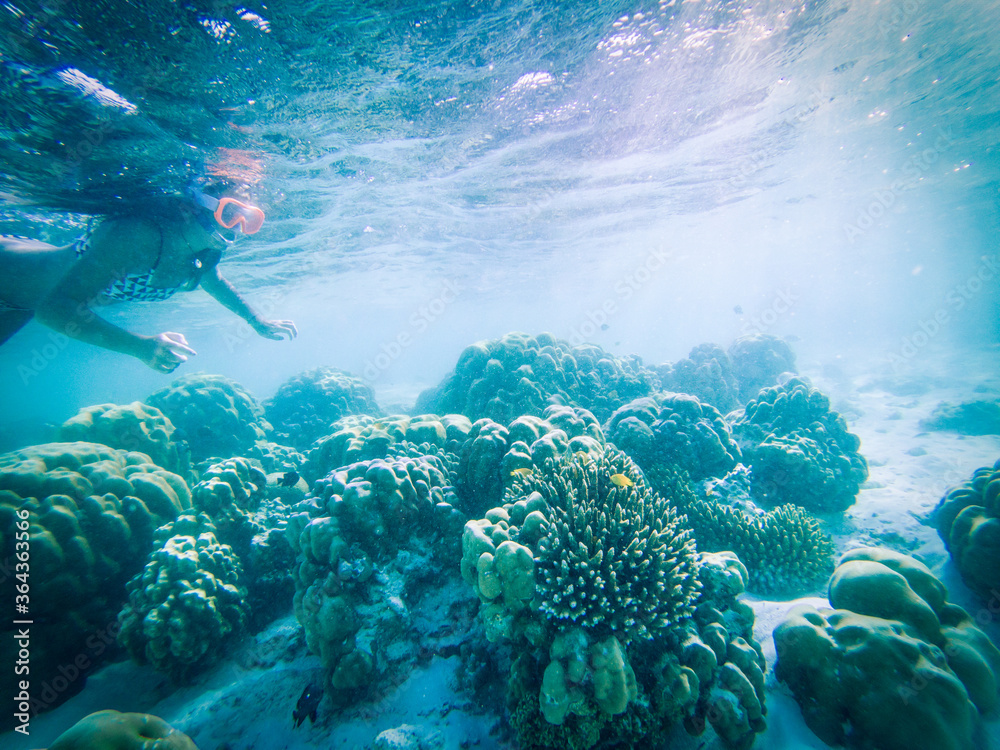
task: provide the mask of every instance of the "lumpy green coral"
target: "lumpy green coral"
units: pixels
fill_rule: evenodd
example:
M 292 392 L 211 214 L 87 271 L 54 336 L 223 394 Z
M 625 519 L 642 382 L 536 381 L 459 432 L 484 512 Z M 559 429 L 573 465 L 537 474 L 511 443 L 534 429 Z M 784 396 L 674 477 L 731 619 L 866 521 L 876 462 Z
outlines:
M 686 359 L 659 366 L 655 368 L 660 380 L 660 388 L 665 391 L 688 394 L 697 397 L 702 403 L 710 405 L 724 414 L 740 407 L 743 403 L 739 395 L 739 386 L 731 360 L 725 350 L 715 344 L 705 343 L 693 348 Z
M 608 446 L 595 457 L 584 452 L 548 459 L 542 469 L 520 476 L 505 493 L 505 503 L 466 523 L 462 539 L 461 573 L 481 599 L 480 615 L 485 635 L 492 642 L 510 641 L 516 651 L 507 695 L 520 748 L 564 747 L 585 748 L 625 737 L 638 745 L 655 741 L 681 722 L 691 733 L 699 733 L 708 720 L 728 747 L 746 748 L 764 727 L 763 656 L 752 640 L 753 610 L 735 599 L 744 591 L 748 573 L 734 554 L 697 554 L 688 531 L 671 504 L 651 491 L 638 467 L 624 454 Z
M 729 416 L 733 421 L 733 432 L 744 452 L 744 461 L 752 469 L 754 497 L 769 505 L 793 503 L 815 512 L 843 511 L 852 504 L 868 474 L 867 462 L 860 453 L 860 439 L 849 431 L 845 419 L 830 408 L 829 399 L 802 378 L 792 378 L 782 385 L 763 389 L 742 411 Z
M 38 445 L 0 456 L 0 556 L 13 561 L 18 521 L 28 523 L 31 583 L 31 612 L 34 620 L 31 671 L 40 684 L 57 676 L 59 665 L 72 664 L 79 653 L 93 666 L 108 649 L 102 640 L 126 595 L 125 584 L 141 567 L 152 542 L 154 529 L 191 508 L 190 494 L 184 479 L 151 463 L 147 455 L 90 443 L 78 442 Z M 0 659 L 11 665 L 14 660 L 12 628 L 8 623 L 0 633 Z M 15 677 L 10 669 L 0 683 L 5 689 Z M 96 635 L 101 648 L 88 647 L 88 639 Z
M 59 432 L 60 439 L 65 442 L 79 441 L 103 444 L 113 448 L 144 453 L 150 457 L 154 463 L 170 471 L 183 473 L 187 468 L 186 455 L 173 440 L 174 425 L 156 408 L 137 401 L 127 405 L 105 404 L 86 407 L 61 425 Z
M 160 750 L 197 750 L 192 740 L 185 734 L 173 728 L 163 720 L 153 715 L 138 713 L 122 713 L 111 709 L 90 714 L 79 721 L 53 741 L 48 750 L 149 750 L 153 748 Z
M 363 415 L 345 417 L 332 424 L 327 435 L 317 441 L 308 453 L 307 462 L 303 470 L 312 479 L 318 479 L 333 470 L 355 462 L 388 457 L 390 452 L 403 446 L 417 446 L 421 455 L 436 452 L 458 453 L 472 426 L 468 418 L 458 414 L 437 415 L 427 414 L 412 416 L 399 414 L 380 418 Z
M 197 461 L 212 457 L 224 457 L 243 454 L 250 450 L 256 441 L 265 439 L 271 427 L 264 417 L 264 410 L 255 397 L 240 384 L 222 375 L 196 373 L 183 376 L 147 398 L 146 403 L 160 410 L 182 434 L 191 451 L 192 460 Z
M 505 489 L 519 478 L 541 470 L 547 460 L 561 460 L 569 455 L 601 456 L 605 442 L 604 435 L 594 415 L 585 409 L 554 405 L 546 408 L 541 416 L 521 416 L 505 426 L 484 417 L 472 425 L 467 437 L 459 450 L 456 487 L 465 507 L 475 515 L 500 502 Z
M 149 665 L 178 679 L 182 679 L 207 663 L 231 634 L 240 632 L 247 618 L 246 591 L 240 582 L 241 566 L 231 547 L 219 543 L 214 526 L 208 516 L 202 513 L 182 516 L 157 530 L 154 549 L 143 570 L 128 583 L 129 600 L 119 615 L 119 639 L 137 663 Z
M 724 476 L 741 458 L 740 450 L 721 414 L 713 407 L 702 403 L 694 396 L 675 393 L 658 393 L 632 401 L 616 410 L 604 427 L 608 440 L 627 453 L 645 470 L 670 467 L 682 468 L 695 480 L 710 476 Z
M 740 401 L 746 402 L 756 397 L 760 390 L 777 384 L 779 375 L 795 372 L 795 355 L 788 343 L 782 339 L 768 334 L 752 333 L 738 337 L 727 350 L 739 388 Z
M 985 599 L 1000 599 L 1000 459 L 994 465 L 977 469 L 969 480 L 949 490 L 939 503 L 934 513 L 934 521 L 939 534 L 949 551 L 965 583 Z
M 209 466 L 201 475 L 201 481 L 192 487 L 192 504 L 196 510 L 208 514 L 216 527 L 218 540 L 231 547 L 243 566 L 247 591 L 246 602 L 256 625 L 265 622 L 284 608 L 291 599 L 294 589 L 292 573 L 294 555 L 284 529 L 289 511 L 281 498 L 292 488 L 277 488 L 248 458 L 234 457 Z M 304 490 L 299 486 L 297 499 L 301 499 Z
M 522 333 L 510 333 L 499 339 L 479 342 L 468 347 L 462 352 L 452 374 L 437 387 L 422 394 L 417 404 L 417 410 L 464 414 L 474 421 L 486 417 L 504 425 L 523 415 L 539 415 L 551 404 L 577 406 L 590 410 L 601 420 L 606 419 L 615 408 L 635 398 L 652 393 L 657 377 L 635 358 L 620 359 L 594 345 L 573 346 L 546 333 L 532 336 Z
M 963 609 L 948 602 L 945 586 L 923 565 L 909 556 L 877 548 L 859 548 L 845 555 L 830 581 L 829 598 L 834 610 L 818 610 L 809 605 L 797 605 L 773 633 L 778 656 L 774 674 L 792 690 L 809 727 L 826 743 L 893 750 L 971 750 L 976 746 L 976 726 L 980 714 L 989 714 L 997 708 L 1000 652 Z
M 462 524 L 451 502 L 454 497 L 448 472 L 439 457 L 427 455 L 418 457 L 388 457 L 353 463 L 334 471 L 314 485 L 313 493 L 289 520 L 288 535 L 299 557 L 296 573 L 294 611 L 305 632 L 306 643 L 325 668 L 328 692 L 339 702 L 356 699 L 358 690 L 377 679 L 372 632 L 381 627 L 396 628 L 405 605 L 400 597 L 414 577 L 440 575 L 438 565 L 426 553 L 427 540 L 449 537 Z M 400 647 L 412 633 L 397 632 L 398 641 L 380 661 L 381 671 L 391 670 L 405 655 Z
M 367 415 L 378 416 L 381 411 L 375 400 L 374 392 L 364 381 L 344 371 L 330 367 L 320 367 L 297 374 L 283 383 L 272 398 L 264 403 L 265 414 L 280 442 L 290 445 L 301 451 L 307 449 L 317 438 L 330 434 L 332 423 L 351 415 Z

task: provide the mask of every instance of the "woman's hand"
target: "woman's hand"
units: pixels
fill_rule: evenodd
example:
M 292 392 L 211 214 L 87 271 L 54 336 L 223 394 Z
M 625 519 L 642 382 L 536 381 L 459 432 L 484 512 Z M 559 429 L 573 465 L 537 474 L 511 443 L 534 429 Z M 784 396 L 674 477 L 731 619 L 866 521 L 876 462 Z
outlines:
M 171 373 L 182 363 L 188 360 L 188 355 L 196 355 L 196 351 L 190 347 L 183 334 L 172 332 L 165 332 L 149 338 L 152 343 L 152 348 L 149 354 L 141 358 L 147 365 L 158 372 Z
M 286 337 L 290 340 L 297 336 L 297 329 L 294 323 L 289 320 L 265 320 L 259 319 L 252 324 L 255 331 L 263 337 L 274 340 L 280 340 Z

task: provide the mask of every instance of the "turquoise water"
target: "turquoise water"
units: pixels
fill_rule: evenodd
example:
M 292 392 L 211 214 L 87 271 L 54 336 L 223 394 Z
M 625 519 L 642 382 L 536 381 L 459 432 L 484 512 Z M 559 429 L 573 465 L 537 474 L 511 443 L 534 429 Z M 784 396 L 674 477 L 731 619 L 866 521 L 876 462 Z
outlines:
M 106 207 L 150 191 L 181 192 L 193 181 L 214 180 L 261 206 L 268 218 L 262 232 L 231 247 L 219 268 L 265 317 L 295 320 L 300 334 L 292 343 L 263 340 L 202 292 L 102 309 L 109 320 L 140 334 L 181 331 L 199 354 L 174 374 L 208 371 L 236 380 L 263 401 L 295 373 L 320 366 L 340 367 L 368 382 L 386 414 L 412 408 L 419 393 L 448 376 L 466 345 L 518 330 L 598 346 L 619 357 L 638 355 L 649 365 L 678 360 L 703 341 L 728 345 L 747 332 L 769 334 L 792 341 L 801 371 L 849 387 L 861 377 L 915 375 L 942 389 L 975 368 L 996 376 L 1000 341 L 1000 4 L 990 1 L 672 2 L 299 2 L 2 0 L 0 9 L 0 231 L 68 244 Z M 0 452 L 51 438 L 52 429 L 86 405 L 140 401 L 173 380 L 129 358 L 66 339 L 33 321 L 0 349 Z M 997 457 L 961 455 L 931 482 L 936 494 Z
M 512 330 L 548 331 L 656 362 L 680 358 L 702 340 L 726 343 L 748 328 L 797 337 L 822 360 L 856 349 L 885 363 L 941 308 L 953 314 L 916 359 L 932 359 L 935 346 L 990 346 L 997 338 L 997 284 L 975 290 L 960 311 L 947 300 L 997 249 L 998 44 L 989 32 L 1000 13 L 992 2 L 929 4 L 906 3 L 459 3 L 413 4 L 279 3 L 266 7 L 187 3 L 7 3 L 4 12 L 3 231 L 67 241 L 80 231 L 83 218 L 45 209 L 99 203 L 148 185 L 177 191 L 201 173 L 223 174 L 267 211 L 265 231 L 233 248 L 221 267 L 248 299 L 298 323 L 302 336 L 291 345 L 238 337 L 239 322 L 200 293 L 111 311 L 112 318 L 139 332 L 182 330 L 200 355 L 183 369 L 225 373 L 263 394 L 305 367 L 327 363 L 360 373 L 402 333 L 414 333 L 412 344 L 379 371 L 374 387 L 404 400 L 442 377 L 465 344 Z M 142 397 L 163 380 L 135 362 L 71 343 L 27 382 L 10 368 L 50 342 L 34 324 L 3 349 L 2 411 L 18 419 L 41 415 L 54 422 L 84 403 Z M 112 91 L 84 94 L 51 73 L 70 67 Z M 418 311 L 447 293 L 448 280 L 460 291 L 432 320 Z M 615 307 L 605 329 L 587 323 L 609 303 Z

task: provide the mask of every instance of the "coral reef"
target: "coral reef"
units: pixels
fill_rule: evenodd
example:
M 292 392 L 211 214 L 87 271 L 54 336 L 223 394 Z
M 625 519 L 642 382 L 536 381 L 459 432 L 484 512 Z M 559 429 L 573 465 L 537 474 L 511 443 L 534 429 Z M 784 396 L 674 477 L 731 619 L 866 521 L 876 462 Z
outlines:
M 825 743 L 895 750 L 969 750 L 979 746 L 975 740 L 978 715 L 993 712 L 1000 702 L 997 686 L 1000 667 L 1000 652 L 963 609 L 948 602 L 946 588 L 925 566 L 908 556 L 878 548 L 859 548 L 845 555 L 829 583 L 829 600 L 835 610 L 817 610 L 809 605 L 797 605 L 773 633 L 778 656 L 774 674 L 791 689 L 809 726 Z
M 453 373 L 438 386 L 420 395 L 416 410 L 440 413 L 462 413 L 474 421 L 487 417 L 504 425 L 522 415 L 539 416 L 548 405 L 557 404 L 582 407 L 594 413 L 600 421 L 606 419 L 614 409 L 635 398 L 652 393 L 656 380 L 655 374 L 642 366 L 638 358 L 620 359 L 593 345 L 573 346 L 546 333 L 534 337 L 521 333 L 510 333 L 499 339 L 479 342 L 466 348 L 460 356 Z
M 59 437 L 62 442 L 85 442 L 96 443 L 123 450 L 140 452 L 149 456 L 152 462 L 170 471 L 183 475 L 188 469 L 188 456 L 185 445 L 181 443 L 181 451 L 173 439 L 174 425 L 156 408 L 137 401 L 127 405 L 103 404 L 84 408 L 60 426 Z
M 184 515 L 156 531 L 154 548 L 143 570 L 128 583 L 129 600 L 119 615 L 119 639 L 136 662 L 150 665 L 175 679 L 182 680 L 207 663 L 230 634 L 241 632 L 247 616 L 246 591 L 240 584 L 241 566 L 231 547 L 219 543 L 214 525 L 205 513 Z
M 795 373 L 795 356 L 790 347 L 784 340 L 768 334 L 754 333 L 739 337 L 729 346 L 728 353 L 739 388 L 739 399 L 744 403 L 756 397 L 760 389 L 777 384 L 779 375 L 786 372 Z
M 435 414 L 423 414 L 418 416 L 396 415 L 380 418 L 362 415 L 346 417 L 332 424 L 328 435 L 318 441 L 308 453 L 303 473 L 314 481 L 335 469 L 355 462 L 387 457 L 391 450 L 405 444 L 418 447 L 420 455 L 445 452 L 458 453 L 472 426 L 468 418 L 458 414 L 439 416 Z
M 700 550 L 714 552 L 733 551 L 747 568 L 749 575 L 747 589 L 759 594 L 800 593 L 824 585 L 833 568 L 834 544 L 815 518 L 798 506 L 784 505 L 767 512 L 757 508 L 750 498 L 750 477 L 746 467 L 739 465 L 722 480 L 709 480 L 698 494 L 684 475 L 673 471 L 657 470 L 648 474 L 651 485 L 685 516 Z
M 981 467 L 974 472 L 971 479 L 949 490 L 939 503 L 934 513 L 934 523 L 961 574 L 963 581 L 981 597 L 989 601 L 1000 600 L 1000 459 L 991 467 Z
M 203 472 L 201 481 L 190 489 L 195 510 L 206 513 L 213 521 L 219 541 L 231 547 L 242 564 L 247 592 L 246 602 L 256 628 L 282 612 L 291 601 L 294 590 L 293 575 L 294 555 L 284 530 L 289 512 L 278 493 L 273 492 L 267 477 L 247 459 L 236 457 L 214 464 Z
M 740 398 L 740 389 L 731 360 L 726 352 L 719 346 L 709 343 L 705 343 L 693 348 L 686 359 L 658 366 L 654 369 L 660 379 L 660 388 L 665 391 L 694 395 L 704 404 L 708 404 L 724 414 L 741 407 L 744 402 Z
M 451 550 L 453 546 L 437 542 L 457 536 L 463 520 L 450 502 L 454 497 L 445 465 L 436 456 L 382 458 L 353 463 L 316 482 L 313 494 L 301 503 L 289 521 L 287 536 L 298 555 L 294 609 L 311 651 L 318 655 L 326 673 L 326 690 L 336 703 L 350 701 L 385 674 L 403 668 L 415 648 L 408 642 L 416 636 L 408 622 L 408 603 L 417 597 L 416 582 L 423 578 L 445 580 L 449 568 L 434 559 L 435 549 Z M 376 669 L 376 633 L 386 648 L 379 656 L 379 674 Z
M 714 407 L 702 403 L 694 396 L 675 393 L 658 393 L 629 402 L 615 411 L 605 425 L 605 431 L 609 441 L 626 452 L 645 470 L 674 467 L 683 468 L 694 481 L 711 476 L 722 477 L 738 463 L 742 456 L 726 422 Z
M 0 456 L 0 559 L 15 560 L 15 537 L 26 528 L 30 552 L 31 613 L 34 620 L 31 659 L 32 678 L 41 686 L 59 675 L 59 666 L 78 663 L 81 655 L 89 668 L 100 662 L 114 643 L 114 617 L 126 596 L 125 583 L 140 569 L 152 543 L 154 529 L 191 508 L 190 494 L 184 479 L 151 463 L 146 455 L 83 442 L 43 444 Z M 0 660 L 13 665 L 17 651 L 9 620 L 0 631 Z M 46 708 L 70 696 L 84 684 L 81 679 L 49 698 L 36 691 L 40 703 L 32 709 Z M 13 668 L 0 678 L 0 688 L 7 690 L 14 679 Z
M 266 418 L 272 424 L 278 441 L 304 452 L 316 439 L 330 434 L 332 423 L 351 415 L 365 415 L 378 416 L 382 413 L 376 402 L 373 390 L 360 379 L 344 371 L 330 367 L 320 367 L 297 374 L 283 383 L 272 398 L 264 402 Z
M 264 410 L 251 393 L 234 381 L 221 375 L 195 373 L 178 378 L 167 387 L 153 393 L 146 399 L 146 403 L 158 409 L 169 418 L 177 430 L 174 435 L 175 441 L 183 437 L 189 447 L 193 461 L 244 454 L 251 450 L 256 440 L 264 440 L 271 427 L 264 417 Z
M 158 717 L 147 714 L 133 713 L 122 713 L 112 710 L 104 710 L 86 716 L 57 738 L 47 750 L 146 750 L 152 746 L 160 750 L 197 750 L 192 740 L 185 734 L 175 729 Z
M 844 417 L 830 409 L 829 399 L 802 378 L 792 378 L 782 385 L 763 389 L 742 411 L 731 415 L 733 432 L 752 471 L 752 487 L 755 498 L 769 506 L 792 503 L 815 512 L 843 511 L 852 504 L 868 474 L 867 462 L 859 452 L 860 439 L 849 431 Z
M 484 417 L 473 424 L 460 450 L 456 473 L 456 488 L 462 501 L 462 508 L 472 515 L 478 515 L 501 501 L 505 488 L 513 484 L 515 480 L 540 469 L 549 458 L 561 460 L 568 454 L 585 454 L 596 458 L 602 454 L 605 442 L 603 433 L 594 415 L 585 409 L 554 405 L 546 408 L 541 416 L 520 416 L 506 427 Z
M 610 447 L 596 459 L 587 454 L 547 460 L 544 470 L 521 476 L 506 492 L 504 504 L 465 524 L 460 572 L 482 601 L 480 613 L 485 634 L 491 642 L 510 641 L 516 654 L 507 691 L 512 723 L 520 748 L 593 747 L 614 738 L 646 746 L 680 723 L 697 735 L 708 720 L 728 747 L 747 748 L 764 725 L 763 656 L 752 638 L 753 611 L 735 598 L 744 591 L 748 573 L 733 554 L 698 554 L 675 509 L 648 489 L 641 471 L 625 454 Z
M 958 404 L 940 403 L 927 419 L 921 421 L 920 426 L 923 430 L 934 431 L 953 431 L 963 435 L 977 436 L 982 435 L 1000 435 L 1000 401 L 977 400 Z

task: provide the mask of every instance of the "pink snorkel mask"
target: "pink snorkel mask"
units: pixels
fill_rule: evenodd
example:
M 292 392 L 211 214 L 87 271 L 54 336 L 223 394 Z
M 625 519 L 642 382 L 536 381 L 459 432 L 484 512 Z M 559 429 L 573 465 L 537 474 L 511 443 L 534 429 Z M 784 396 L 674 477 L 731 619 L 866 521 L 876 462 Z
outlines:
M 189 188 L 189 193 L 198 204 L 212 212 L 218 225 L 226 229 L 233 229 L 246 235 L 252 235 L 260 230 L 264 222 L 265 216 L 263 210 L 229 197 L 217 199 L 204 193 L 196 188 Z

